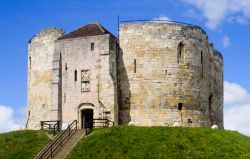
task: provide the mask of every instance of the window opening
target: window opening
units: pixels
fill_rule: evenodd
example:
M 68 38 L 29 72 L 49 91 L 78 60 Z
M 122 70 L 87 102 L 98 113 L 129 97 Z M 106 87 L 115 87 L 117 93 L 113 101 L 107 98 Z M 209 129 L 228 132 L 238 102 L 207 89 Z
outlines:
M 94 51 L 94 43 L 91 43 L 91 51 Z
M 177 51 L 178 51 L 177 62 L 179 63 L 183 63 L 184 61 L 184 45 L 181 41 L 181 43 L 179 43 Z
M 180 110 L 181 112 L 183 105 L 183 103 L 179 103 L 178 106 L 178 110 Z
M 136 73 L 136 59 L 134 59 L 134 73 Z
M 209 97 L 209 110 L 212 110 L 212 100 L 213 96 L 211 94 Z
M 203 52 L 201 50 L 201 74 L 203 78 Z
M 75 70 L 74 75 L 74 80 L 77 81 L 77 70 Z
M 30 70 L 31 68 L 31 56 L 29 56 L 29 60 Z

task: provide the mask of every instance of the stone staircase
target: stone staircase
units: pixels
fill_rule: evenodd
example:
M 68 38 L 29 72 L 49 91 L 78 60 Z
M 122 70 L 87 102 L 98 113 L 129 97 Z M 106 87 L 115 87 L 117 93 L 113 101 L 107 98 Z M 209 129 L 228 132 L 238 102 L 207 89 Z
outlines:
M 92 123 L 92 125 L 93 126 L 82 129 L 77 129 L 77 121 L 75 120 L 70 124 L 66 130 L 62 131 L 55 136 L 37 155 L 34 159 L 62 159 L 66 158 L 70 151 L 74 148 L 78 141 L 91 132 L 93 128 L 106 128 L 114 126 L 114 122 L 108 119 L 93 119 L 88 122 Z
M 59 152 L 52 158 L 55 159 L 62 159 L 66 158 L 66 157 L 69 153 L 75 146 L 79 140 L 83 138 L 85 134 L 85 131 L 82 129 L 78 130 L 76 130 L 76 131 L 69 139 L 61 148 Z
M 82 130 L 78 130 L 77 127 L 77 122 L 75 119 L 68 127 L 66 130 L 62 131 L 55 136 L 37 155 L 34 159 L 50 159 L 55 157 L 59 152 L 63 155 L 68 155 L 67 154 L 81 138 L 85 135 L 85 132 Z M 70 149 L 69 151 L 63 151 L 61 152 L 62 149 L 67 150 L 67 148 Z M 66 149 L 64 149 L 64 146 L 66 146 Z M 63 158 L 67 156 L 65 156 L 64 157 L 60 157 Z

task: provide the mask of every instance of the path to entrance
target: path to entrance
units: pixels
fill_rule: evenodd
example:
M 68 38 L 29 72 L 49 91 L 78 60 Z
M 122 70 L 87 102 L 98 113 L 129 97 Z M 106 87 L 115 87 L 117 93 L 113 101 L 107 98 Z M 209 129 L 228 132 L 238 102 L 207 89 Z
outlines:
M 66 157 L 75 146 L 80 139 L 82 139 L 85 134 L 85 133 L 84 129 L 79 129 L 78 131 L 77 129 L 73 136 L 71 136 L 67 142 L 65 144 L 53 158 L 54 159 L 62 159 L 66 158 Z

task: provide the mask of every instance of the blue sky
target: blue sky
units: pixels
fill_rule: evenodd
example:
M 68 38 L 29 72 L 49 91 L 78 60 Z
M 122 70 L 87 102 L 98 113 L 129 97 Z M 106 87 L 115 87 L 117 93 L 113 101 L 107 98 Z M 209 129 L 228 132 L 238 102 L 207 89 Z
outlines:
M 249 52 L 250 48 L 249 42 L 250 28 L 250 0 L 223 0 L 219 1 L 213 0 L 209 1 L 203 0 L 41 0 L 0 0 L 0 7 L 0 67 L 0 113 L 7 109 L 9 112 L 9 118 L 18 125 L 23 118 L 21 114 L 25 111 L 27 91 L 27 48 L 29 39 L 42 29 L 48 27 L 57 27 L 62 28 L 67 32 L 71 31 L 85 24 L 93 22 L 99 22 L 116 35 L 117 33 L 117 19 L 118 11 L 121 20 L 163 19 L 169 19 L 199 25 L 206 31 L 209 37 L 210 41 L 214 43 L 215 48 L 219 50 L 224 56 L 224 73 L 225 85 L 227 92 L 225 92 L 225 117 L 227 117 L 228 128 L 232 129 L 236 129 L 245 133 L 250 134 L 250 117 L 248 122 L 242 115 L 235 119 L 233 115 L 236 111 L 241 112 L 244 110 L 250 114 L 250 85 L 249 81 L 250 67 L 250 56 Z M 230 120 L 238 121 L 239 122 L 244 121 L 249 127 L 245 129 L 236 127 L 237 123 L 232 124 Z M 0 118 L 0 131 L 1 133 L 1 116 Z M 3 121 L 8 119 L 2 119 Z

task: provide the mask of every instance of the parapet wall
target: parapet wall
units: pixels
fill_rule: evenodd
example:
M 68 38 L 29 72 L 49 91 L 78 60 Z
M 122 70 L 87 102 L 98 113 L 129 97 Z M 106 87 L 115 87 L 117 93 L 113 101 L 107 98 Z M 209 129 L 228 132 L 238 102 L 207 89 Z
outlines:
M 187 25 L 173 23 L 151 22 L 133 22 L 120 25 L 120 46 L 122 51 L 119 60 L 119 67 L 120 101 L 119 114 L 120 124 L 151 125 L 182 125 L 207 126 L 211 125 L 209 104 L 210 86 L 210 74 L 212 67 L 207 67 L 210 65 L 212 57 L 210 45 L 206 33 L 198 27 Z M 181 47 L 181 55 L 179 55 Z
M 40 121 L 49 120 L 53 120 L 53 117 L 51 115 L 51 93 L 52 71 L 52 66 L 54 47 L 54 42 L 57 38 L 61 37 L 64 33 L 61 29 L 49 28 L 50 29 L 45 29 L 38 33 L 30 40 L 28 48 L 28 104 L 27 102 L 28 107 L 27 112 L 28 110 L 28 128 L 36 129 L 40 129 Z

